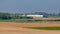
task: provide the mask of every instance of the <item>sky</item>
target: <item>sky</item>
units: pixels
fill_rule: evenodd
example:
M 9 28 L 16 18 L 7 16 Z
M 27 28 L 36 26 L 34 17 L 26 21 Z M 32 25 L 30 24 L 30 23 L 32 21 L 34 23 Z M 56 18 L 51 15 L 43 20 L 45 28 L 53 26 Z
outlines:
M 41 12 L 54 13 L 59 13 L 60 11 L 60 0 L 0 0 L 0 12 L 4 12 L 13 13 L 30 13 L 37 12 Z

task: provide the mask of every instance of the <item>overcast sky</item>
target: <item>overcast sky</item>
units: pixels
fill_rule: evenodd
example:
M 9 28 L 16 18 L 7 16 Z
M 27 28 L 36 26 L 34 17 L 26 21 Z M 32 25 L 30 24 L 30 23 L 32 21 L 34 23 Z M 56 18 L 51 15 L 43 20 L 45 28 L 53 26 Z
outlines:
M 30 12 L 28 13 L 35 12 L 43 12 L 52 13 L 56 13 L 60 12 L 60 0 L 0 0 L 0 12 L 4 12 L 15 13 L 25 13 Z

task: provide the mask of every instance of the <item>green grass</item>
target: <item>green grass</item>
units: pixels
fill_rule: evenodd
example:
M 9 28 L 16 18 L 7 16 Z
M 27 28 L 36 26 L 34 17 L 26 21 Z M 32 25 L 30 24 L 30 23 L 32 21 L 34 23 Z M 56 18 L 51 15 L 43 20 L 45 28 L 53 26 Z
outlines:
M 36 20 L 32 19 L 12 19 L 8 20 L 0 20 L 0 22 L 34 22 Z
M 34 29 L 45 30 L 60 30 L 60 26 L 58 27 L 28 27 L 26 28 Z
M 34 22 L 36 20 L 32 19 L 16 19 L 13 21 L 18 22 Z
M 0 20 L 0 22 L 12 22 L 12 20 Z
M 60 16 L 48 16 L 48 18 L 60 18 Z

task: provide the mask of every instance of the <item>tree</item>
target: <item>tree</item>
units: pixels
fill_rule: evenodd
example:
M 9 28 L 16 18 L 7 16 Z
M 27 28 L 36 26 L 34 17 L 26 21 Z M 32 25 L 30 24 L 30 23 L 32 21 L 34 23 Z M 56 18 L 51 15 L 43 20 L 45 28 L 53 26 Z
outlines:
M 60 16 L 60 13 L 57 15 Z
M 8 13 L 1 13 L 0 11 L 0 19 L 11 19 L 11 18 Z

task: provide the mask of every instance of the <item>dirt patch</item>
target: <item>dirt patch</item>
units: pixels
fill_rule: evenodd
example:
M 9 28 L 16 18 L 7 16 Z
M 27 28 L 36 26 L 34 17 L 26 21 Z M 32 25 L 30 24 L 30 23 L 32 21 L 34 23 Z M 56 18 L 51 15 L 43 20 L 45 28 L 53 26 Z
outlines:
M 49 24 L 45 23 L 22 23 L 10 22 L 0 22 L 0 34 L 60 34 L 60 31 L 59 30 L 55 31 L 56 30 L 52 31 L 54 30 L 50 31 L 52 30 L 48 31 L 50 30 L 39 30 L 31 29 L 21 28 L 24 27 L 42 27 L 55 26 L 60 26 L 60 24 L 56 23 L 47 23 Z

